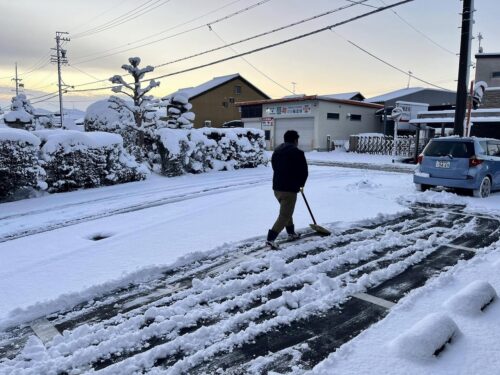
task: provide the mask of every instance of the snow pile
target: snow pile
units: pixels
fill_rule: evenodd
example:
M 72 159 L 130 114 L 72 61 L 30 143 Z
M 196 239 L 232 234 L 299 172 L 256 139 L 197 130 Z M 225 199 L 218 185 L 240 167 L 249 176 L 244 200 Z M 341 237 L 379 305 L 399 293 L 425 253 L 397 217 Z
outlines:
M 47 174 L 46 181 L 49 187 L 49 192 L 56 192 L 73 190 L 79 188 L 89 188 L 144 179 L 147 172 L 124 151 L 122 138 L 118 135 L 104 132 L 93 132 L 87 133 L 68 130 L 45 130 L 34 132 L 42 140 L 41 157 Z
M 484 307 L 491 303 L 497 296 L 495 289 L 487 282 L 478 280 L 470 284 L 445 302 L 444 306 L 451 311 L 461 315 L 475 315 L 480 314 Z
M 351 184 L 347 186 L 347 190 L 350 191 L 364 189 L 375 189 L 381 187 L 381 185 L 374 182 L 368 179 L 363 179 L 353 184 Z
M 261 130 L 251 129 L 226 129 L 206 128 L 189 130 L 164 128 L 157 131 L 158 145 L 162 163 L 162 174 L 169 176 L 176 176 L 185 173 L 201 173 L 210 170 L 229 170 L 243 168 L 253 168 L 267 163 L 267 158 L 265 154 L 265 147 L 264 134 Z
M 17 129 L 5 128 L 0 128 L 0 199 L 10 196 L 20 189 L 29 187 L 33 188 L 37 187 L 44 188 L 45 186 L 40 180 L 44 174 L 37 157 L 40 142 L 38 138 L 26 131 Z
M 439 351 L 443 349 L 459 331 L 458 327 L 452 319 L 446 315 L 439 313 L 433 313 L 423 319 L 393 341 L 390 345 L 394 352 L 401 357 L 415 360 L 428 360 L 437 355 Z

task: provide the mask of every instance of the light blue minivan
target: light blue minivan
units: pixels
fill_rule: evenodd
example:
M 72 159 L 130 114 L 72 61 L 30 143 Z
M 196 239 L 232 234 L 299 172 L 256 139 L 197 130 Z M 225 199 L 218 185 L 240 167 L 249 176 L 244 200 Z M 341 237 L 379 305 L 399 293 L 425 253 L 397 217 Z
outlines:
M 466 189 L 470 191 L 477 197 L 487 197 L 493 190 L 500 190 L 500 140 L 471 137 L 454 137 L 433 138 L 418 157 L 418 165 L 414 174 L 414 183 L 418 191 L 424 191 L 432 187 L 439 186 L 458 189 Z

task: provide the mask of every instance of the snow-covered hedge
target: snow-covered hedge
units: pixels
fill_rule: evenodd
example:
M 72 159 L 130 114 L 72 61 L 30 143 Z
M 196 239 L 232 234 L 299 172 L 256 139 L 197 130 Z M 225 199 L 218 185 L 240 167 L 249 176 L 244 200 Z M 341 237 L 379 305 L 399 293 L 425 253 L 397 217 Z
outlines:
M 146 177 L 147 171 L 124 152 L 122 139 L 119 135 L 105 132 L 92 132 L 88 133 L 68 130 L 44 130 L 34 132 L 41 140 L 41 157 L 43 161 L 43 166 L 46 171 L 46 180 L 49 192 L 67 191 L 79 188 L 88 188 L 140 180 Z
M 18 189 L 29 187 L 34 188 L 36 187 L 45 188 L 45 184 L 40 180 L 44 177 L 44 172 L 40 165 L 38 158 L 38 153 L 40 140 L 32 134 L 23 130 L 7 128 L 0 128 L 0 199 L 3 199 L 14 194 Z
M 210 170 L 228 170 L 242 168 L 252 168 L 266 163 L 264 132 L 257 129 L 229 129 L 207 128 L 186 130 L 180 129 L 165 129 L 157 130 L 158 140 L 158 146 L 161 156 L 162 174 L 169 176 L 176 176 L 185 173 L 200 173 Z

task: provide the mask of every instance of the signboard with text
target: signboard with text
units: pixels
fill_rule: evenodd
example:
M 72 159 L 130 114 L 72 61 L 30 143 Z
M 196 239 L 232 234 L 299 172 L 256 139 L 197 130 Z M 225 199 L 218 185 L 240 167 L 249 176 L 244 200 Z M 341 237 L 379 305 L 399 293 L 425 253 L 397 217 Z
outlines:
M 310 114 L 312 110 L 311 105 L 307 104 L 295 104 L 293 105 L 281 105 L 269 107 L 265 110 L 266 115 L 289 115 L 306 114 Z

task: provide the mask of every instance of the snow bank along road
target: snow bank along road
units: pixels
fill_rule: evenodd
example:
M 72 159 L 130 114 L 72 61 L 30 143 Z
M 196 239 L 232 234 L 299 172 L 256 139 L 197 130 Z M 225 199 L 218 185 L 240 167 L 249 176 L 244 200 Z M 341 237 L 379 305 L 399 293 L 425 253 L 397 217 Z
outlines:
M 41 320 L 10 328 L 0 334 L 0 373 L 45 374 L 72 374 L 94 371 L 104 374 L 166 373 L 173 374 L 251 373 L 264 374 L 273 371 L 299 373 L 310 368 L 372 324 L 381 319 L 408 291 L 421 286 L 430 278 L 458 262 L 472 258 L 477 250 L 500 240 L 499 217 L 464 214 L 461 206 L 445 206 L 418 204 L 407 214 L 388 220 L 351 228 L 328 237 L 307 236 L 299 241 L 284 244 L 280 251 L 263 250 L 259 242 L 248 241 L 228 250 L 223 257 L 207 258 L 165 273 L 152 282 L 124 287 L 94 300 L 48 316 Z M 41 341 L 33 336 L 33 329 L 38 332 Z

